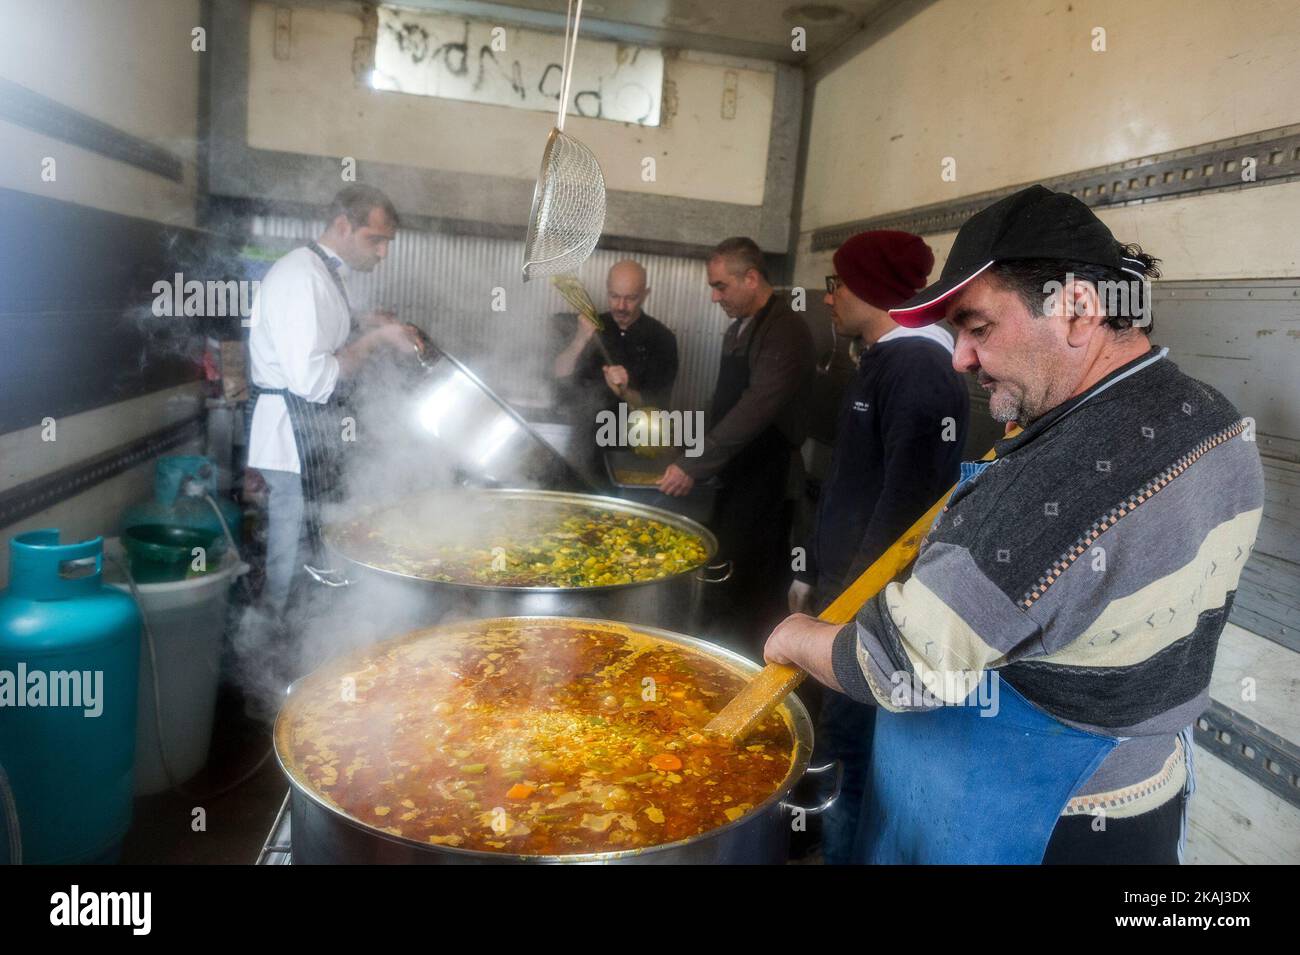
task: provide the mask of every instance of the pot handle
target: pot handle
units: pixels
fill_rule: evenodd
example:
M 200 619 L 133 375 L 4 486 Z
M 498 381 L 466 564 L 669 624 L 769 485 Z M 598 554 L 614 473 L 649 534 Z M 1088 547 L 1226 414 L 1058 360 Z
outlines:
M 336 588 L 351 586 L 352 582 L 338 570 L 332 569 L 321 569 L 315 568 L 308 564 L 304 563 L 302 568 L 317 582 L 327 587 Z
M 802 806 L 791 802 L 781 801 L 782 809 L 793 811 L 797 810 L 809 815 L 818 815 L 829 809 L 839 797 L 842 789 L 844 770 L 843 762 L 838 758 L 831 762 L 817 767 L 809 766 L 805 771 L 805 775 L 811 774 L 815 775 L 834 770 L 834 781 L 830 795 L 821 802 L 812 806 Z
M 697 571 L 696 579 L 707 584 L 719 584 L 724 582 L 731 578 L 734 570 L 734 565 L 731 560 L 727 560 L 719 564 L 704 566 Z M 708 576 L 708 571 L 723 571 L 722 575 L 716 578 Z

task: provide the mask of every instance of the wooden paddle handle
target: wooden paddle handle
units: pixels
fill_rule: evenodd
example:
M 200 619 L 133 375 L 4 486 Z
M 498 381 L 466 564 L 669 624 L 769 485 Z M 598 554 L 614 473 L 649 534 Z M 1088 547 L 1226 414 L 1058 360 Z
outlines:
M 760 722 L 778 706 L 806 675 L 802 669 L 783 664 L 768 663 L 752 681 L 706 725 L 706 733 L 715 733 L 735 741 L 741 740 Z M 925 533 L 951 493 L 949 491 L 888 548 L 863 574 L 817 617 L 824 622 L 842 625 L 852 620 L 858 609 L 907 566 L 915 557 Z
M 817 616 L 823 622 L 842 625 L 852 620 L 863 605 L 880 591 L 915 559 L 923 539 L 955 489 L 954 485 L 837 598 Z M 705 732 L 720 735 L 733 741 L 740 741 L 760 722 L 775 709 L 806 675 L 800 668 L 769 662 L 706 726 Z M 991 448 L 981 460 L 992 460 L 996 454 Z M 1018 428 L 1007 435 L 1018 433 Z
M 605 364 L 608 365 L 614 365 L 615 363 L 609 353 L 601 336 L 599 327 L 594 338 Z
M 592 321 L 592 323 L 597 329 L 594 339 L 606 365 L 616 365 L 609 353 L 601 336 L 600 325 Z M 618 394 L 626 402 L 632 410 L 637 410 L 641 407 L 639 403 L 632 401 L 628 395 L 626 389 Z M 592 320 L 584 314 L 584 318 L 589 322 Z

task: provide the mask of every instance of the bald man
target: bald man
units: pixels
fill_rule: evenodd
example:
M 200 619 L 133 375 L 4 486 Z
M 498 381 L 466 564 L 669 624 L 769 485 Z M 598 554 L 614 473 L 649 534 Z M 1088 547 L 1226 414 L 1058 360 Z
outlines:
M 572 340 L 557 357 L 554 366 L 555 375 L 583 389 L 599 393 L 599 404 L 614 411 L 621 400 L 636 406 L 667 407 L 679 367 L 675 336 L 665 325 L 643 312 L 642 308 L 649 294 L 645 269 L 634 260 L 622 260 L 610 268 L 607 278 L 608 310 L 600 316 L 603 328 L 600 335 L 611 361 L 607 361 L 593 341 L 597 333 L 590 323 L 579 320 Z

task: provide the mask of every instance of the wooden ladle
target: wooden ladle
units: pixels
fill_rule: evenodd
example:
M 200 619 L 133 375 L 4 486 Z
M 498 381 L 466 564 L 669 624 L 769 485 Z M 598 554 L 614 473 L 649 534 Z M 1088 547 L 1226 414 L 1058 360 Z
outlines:
M 925 535 L 955 489 L 954 485 L 859 577 L 817 617 L 820 621 L 841 625 L 850 622 L 864 603 L 878 593 L 915 559 Z M 807 674 L 801 668 L 769 662 L 705 727 L 705 733 L 719 736 L 734 742 L 740 742 L 797 687 Z M 993 460 L 996 452 L 991 448 L 981 460 Z M 1007 436 L 1018 433 L 1019 429 L 1012 429 Z

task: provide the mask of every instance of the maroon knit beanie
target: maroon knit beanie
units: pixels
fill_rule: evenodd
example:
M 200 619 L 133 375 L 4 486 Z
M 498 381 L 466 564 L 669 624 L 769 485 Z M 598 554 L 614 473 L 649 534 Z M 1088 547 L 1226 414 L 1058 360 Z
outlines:
M 924 287 L 934 263 L 934 253 L 920 237 L 906 232 L 890 230 L 876 230 L 856 234 L 842 244 L 833 256 L 834 268 L 841 279 L 857 297 L 878 308 L 888 309 L 911 299 L 918 290 Z

